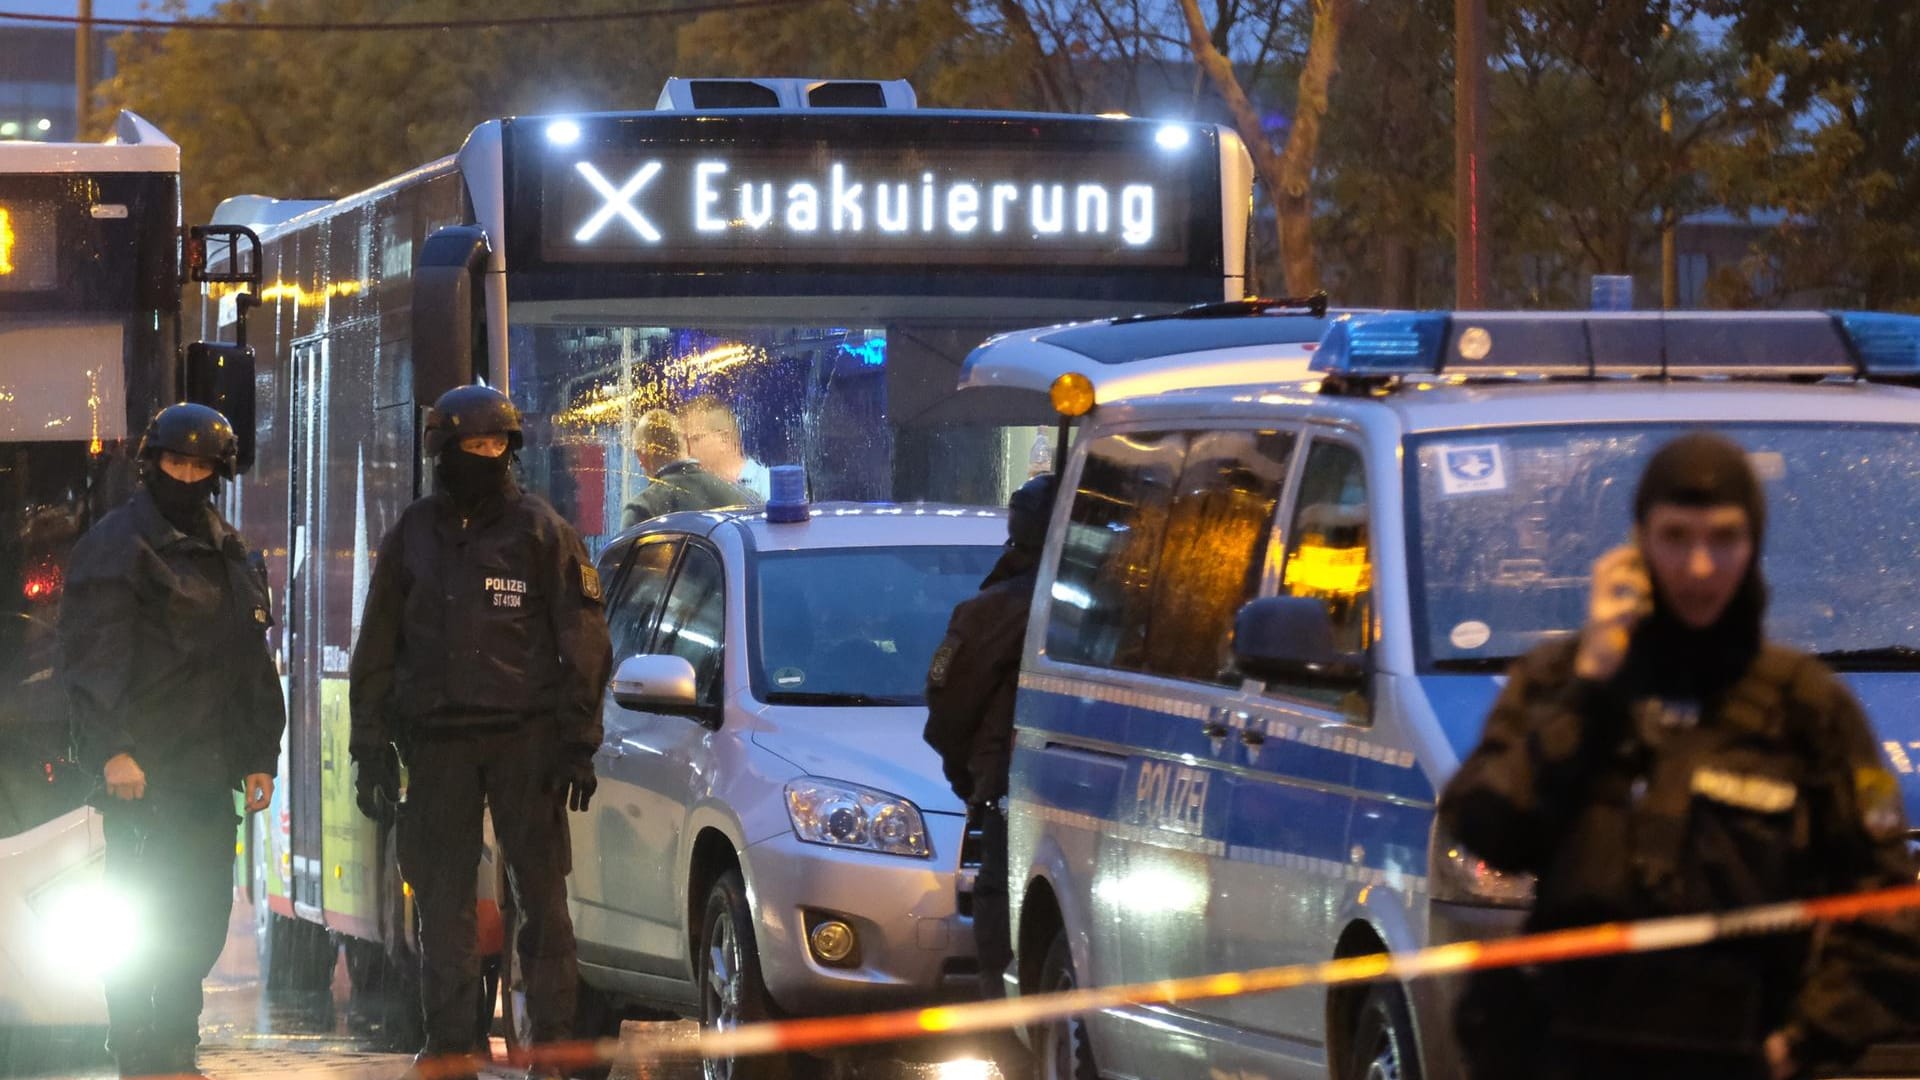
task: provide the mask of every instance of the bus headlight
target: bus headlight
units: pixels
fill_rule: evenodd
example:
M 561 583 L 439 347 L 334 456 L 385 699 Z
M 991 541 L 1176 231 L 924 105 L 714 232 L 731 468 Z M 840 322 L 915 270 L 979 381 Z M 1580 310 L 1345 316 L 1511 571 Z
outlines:
M 801 841 L 839 847 L 857 848 L 911 857 L 929 858 L 932 853 L 923 818 L 914 804 L 893 795 L 842 782 L 805 778 L 786 784 L 787 807 L 794 832 Z
M 35 942 L 55 970 L 69 971 L 78 977 L 94 979 L 112 972 L 131 959 L 145 939 L 140 914 L 132 898 L 111 887 L 95 873 L 71 875 L 32 895 L 27 902 L 40 928 Z

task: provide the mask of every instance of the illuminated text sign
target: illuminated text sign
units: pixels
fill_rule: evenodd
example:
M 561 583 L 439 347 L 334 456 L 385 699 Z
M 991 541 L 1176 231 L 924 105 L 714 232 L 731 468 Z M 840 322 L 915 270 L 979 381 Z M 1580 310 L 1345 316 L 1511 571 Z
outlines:
M 41 291 L 53 288 L 57 280 L 53 205 L 45 202 L 16 200 L 0 200 L 0 293 Z
M 1002 148 L 836 148 L 816 143 L 789 149 L 665 146 L 634 152 L 555 152 L 544 170 L 543 256 L 550 260 L 658 261 L 689 264 L 758 262 L 1007 263 L 1070 265 L 1175 265 L 1187 260 L 1192 153 L 1157 150 Z

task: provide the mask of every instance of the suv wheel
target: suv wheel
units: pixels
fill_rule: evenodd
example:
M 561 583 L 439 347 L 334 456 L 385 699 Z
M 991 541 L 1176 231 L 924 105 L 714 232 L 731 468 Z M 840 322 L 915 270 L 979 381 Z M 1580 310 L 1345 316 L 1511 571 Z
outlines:
M 1085 1019 L 1077 1016 L 1047 1022 L 1035 1035 L 1038 1080 L 1099 1080 Z M 1054 993 L 1074 990 L 1079 986 L 1065 930 L 1056 931 L 1043 960 L 1040 976 L 1039 993 Z
M 1383 984 L 1369 990 L 1355 1018 L 1348 1060 L 1341 1075 L 1346 1080 L 1420 1080 L 1421 1075 L 1416 1053 L 1410 1014 L 1399 986 Z
M 709 892 L 697 947 L 696 965 L 701 1001 L 702 1026 L 721 1031 L 772 1019 L 774 1010 L 762 979 L 752 921 L 740 870 L 731 868 L 720 876 Z M 733 1059 L 705 1059 L 704 1068 L 705 1080 L 772 1080 L 785 1074 L 784 1064 L 774 1056 L 761 1056 Z

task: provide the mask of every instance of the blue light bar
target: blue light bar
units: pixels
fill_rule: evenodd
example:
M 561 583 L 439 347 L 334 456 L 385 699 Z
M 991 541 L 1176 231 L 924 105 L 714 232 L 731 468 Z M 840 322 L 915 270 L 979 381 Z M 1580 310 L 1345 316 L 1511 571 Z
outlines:
M 1319 373 L 1366 378 L 1449 375 L 1486 378 L 1630 376 L 1767 378 L 1858 376 L 1920 380 L 1920 316 L 1865 312 L 1512 312 L 1356 312 L 1331 322 L 1311 365 Z
M 1865 375 L 1875 377 L 1909 379 L 1920 378 L 1920 316 L 1871 312 L 1834 312 L 1833 317 L 1841 326 Z
M 1411 374 L 1437 374 L 1441 363 L 1441 349 L 1446 339 L 1449 319 L 1445 313 L 1423 312 L 1353 314 L 1338 316 L 1326 330 L 1310 364 L 1312 370 L 1334 375 L 1383 376 Z

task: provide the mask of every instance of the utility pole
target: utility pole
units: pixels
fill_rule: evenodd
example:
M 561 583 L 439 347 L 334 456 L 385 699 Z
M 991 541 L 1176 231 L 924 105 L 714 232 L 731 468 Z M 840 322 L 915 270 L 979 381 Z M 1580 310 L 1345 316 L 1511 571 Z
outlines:
M 77 0 L 78 16 L 75 33 L 76 111 L 75 141 L 82 141 L 87 131 L 91 109 L 91 92 L 94 80 L 92 68 L 92 29 L 93 9 L 92 0 Z
M 1455 175 L 1456 309 L 1480 309 L 1488 305 L 1492 261 L 1486 243 L 1489 199 L 1487 122 L 1490 109 L 1487 76 L 1487 0 L 1455 0 L 1456 46 L 1455 128 L 1456 171 Z
M 1662 308 L 1669 310 L 1678 307 L 1676 223 L 1672 208 L 1667 207 L 1662 212 L 1661 254 Z M 1664 140 L 1670 149 L 1673 126 L 1672 98 L 1670 93 L 1662 93 L 1660 122 Z M 1663 21 L 1662 34 L 1663 46 L 1669 44 L 1672 33 L 1670 3 L 1667 12 L 1667 21 Z

